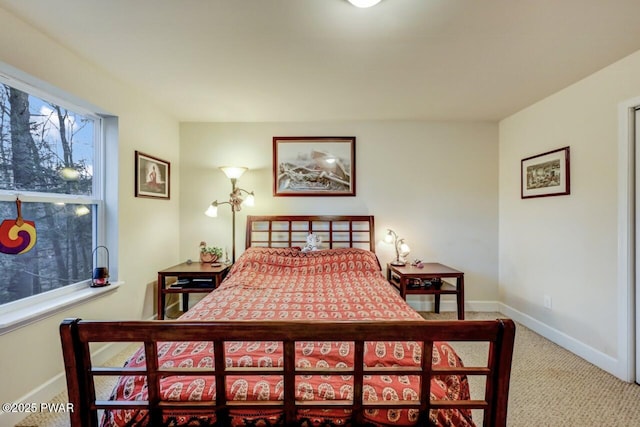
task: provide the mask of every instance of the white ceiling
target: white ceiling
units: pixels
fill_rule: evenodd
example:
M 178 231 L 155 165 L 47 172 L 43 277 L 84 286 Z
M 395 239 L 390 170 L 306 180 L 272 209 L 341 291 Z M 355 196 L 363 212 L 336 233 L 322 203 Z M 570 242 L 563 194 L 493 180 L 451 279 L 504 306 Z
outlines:
M 0 0 L 0 5 L 123 82 L 141 90 L 181 121 L 282 121 L 420 119 L 435 120 L 499 120 L 640 49 L 640 0 L 385 0 L 371 9 L 359 9 L 342 0 Z

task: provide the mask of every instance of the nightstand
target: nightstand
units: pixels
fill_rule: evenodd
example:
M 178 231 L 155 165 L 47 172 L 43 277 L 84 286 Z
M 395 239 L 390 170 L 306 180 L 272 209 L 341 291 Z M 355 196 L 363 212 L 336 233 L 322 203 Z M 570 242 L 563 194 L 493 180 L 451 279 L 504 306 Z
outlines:
M 166 294 L 175 293 L 183 294 L 183 309 L 185 312 L 188 305 L 188 295 L 191 293 L 208 293 L 218 287 L 226 275 L 231 266 L 223 264 L 214 266 L 210 263 L 193 262 L 191 263 L 182 263 L 158 272 L 157 287 L 157 319 L 161 320 L 164 319 Z M 176 277 L 178 280 L 167 288 L 166 281 L 166 277 Z
M 399 290 L 401 297 L 405 299 L 407 294 L 430 294 L 434 295 L 435 303 L 435 313 L 440 313 L 440 296 L 443 294 L 455 294 L 457 302 L 457 315 L 459 320 L 464 320 L 464 273 L 439 263 L 424 263 L 422 269 L 408 264 L 404 266 L 395 266 L 387 263 L 387 280 Z M 444 278 L 448 278 L 455 279 L 455 284 L 442 280 Z

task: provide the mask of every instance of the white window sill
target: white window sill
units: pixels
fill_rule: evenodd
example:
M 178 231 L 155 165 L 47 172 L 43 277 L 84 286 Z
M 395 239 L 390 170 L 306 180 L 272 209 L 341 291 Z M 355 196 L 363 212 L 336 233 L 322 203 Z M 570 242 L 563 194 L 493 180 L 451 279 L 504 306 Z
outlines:
M 108 294 L 117 290 L 123 282 L 117 282 L 112 282 L 109 286 L 93 288 L 87 287 L 74 292 L 47 299 L 25 307 L 23 307 L 0 314 L 0 336 L 53 315 L 74 306 Z

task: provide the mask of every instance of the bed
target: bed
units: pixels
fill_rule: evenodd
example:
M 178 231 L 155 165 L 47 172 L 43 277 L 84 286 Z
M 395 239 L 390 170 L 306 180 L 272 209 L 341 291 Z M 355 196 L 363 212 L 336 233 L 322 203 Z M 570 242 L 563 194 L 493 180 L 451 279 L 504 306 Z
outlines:
M 270 425 L 331 426 L 359 425 L 386 426 L 435 425 L 473 426 L 472 409 L 481 410 L 483 426 L 505 426 L 506 422 L 509 382 L 515 330 L 512 320 L 478 321 L 427 321 L 414 311 L 385 280 L 375 253 L 374 218 L 370 216 L 248 216 L 245 249 L 219 288 L 210 293 L 177 320 L 151 321 L 90 321 L 67 318 L 60 327 L 69 398 L 75 409 L 71 415 L 71 426 L 265 426 Z M 123 343 L 141 343 L 139 348 L 122 367 L 97 366 L 91 355 L 91 343 Z M 450 344 L 457 341 L 488 342 L 486 364 L 465 367 Z M 118 377 L 109 400 L 97 400 L 95 382 L 101 376 Z M 468 377 L 478 376 L 484 380 L 484 398 L 470 399 Z M 307 252 L 301 250 L 310 232 L 321 236 L 323 250 Z

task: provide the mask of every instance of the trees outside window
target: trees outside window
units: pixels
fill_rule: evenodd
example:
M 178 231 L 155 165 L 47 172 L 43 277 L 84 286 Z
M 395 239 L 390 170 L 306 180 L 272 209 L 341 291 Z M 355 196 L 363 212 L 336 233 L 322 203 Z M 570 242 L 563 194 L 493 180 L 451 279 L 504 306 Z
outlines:
M 100 160 L 102 133 L 100 117 L 76 108 L 47 100 L 0 81 L 0 221 L 17 217 L 16 198 L 21 199 L 21 211 L 23 219 L 35 222 L 37 240 L 33 249 L 21 254 L 0 253 L 0 305 L 5 304 L 81 282 L 90 280 L 93 266 L 92 249 L 97 246 L 98 214 L 102 206 L 101 169 Z

